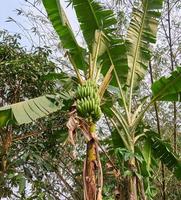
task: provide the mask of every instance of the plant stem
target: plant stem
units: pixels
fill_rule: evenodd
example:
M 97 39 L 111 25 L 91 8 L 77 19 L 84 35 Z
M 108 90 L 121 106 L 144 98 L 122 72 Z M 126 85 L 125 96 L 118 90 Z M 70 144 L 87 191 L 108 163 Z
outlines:
M 97 69 L 97 67 L 96 69 L 98 55 L 99 53 L 101 41 L 102 34 L 101 31 L 97 32 L 99 31 L 95 32 L 95 43 L 96 47 L 95 52 L 91 53 L 93 54 L 93 58 L 92 73 L 92 77 L 90 78 L 94 79 L 96 77 L 93 77 L 97 74 L 95 73 Z
M 167 14 L 168 20 L 167 19 L 168 23 L 168 41 L 170 54 L 171 70 L 173 73 L 174 69 L 174 61 L 173 56 L 172 41 L 171 29 L 171 25 L 170 12 L 171 12 L 170 7 L 170 2 L 171 1 L 167 0 L 167 6 L 168 10 Z M 176 152 L 177 148 L 177 113 L 176 102 L 173 102 L 173 116 L 174 114 L 173 123 L 174 127 L 173 134 L 173 140 L 174 152 Z
M 96 140 L 95 141 L 96 135 L 96 124 L 92 123 L 91 122 L 89 131 L 92 138 L 91 140 L 87 142 L 87 152 L 86 159 L 84 165 L 84 170 L 83 174 L 84 182 L 84 200 L 102 200 L 102 190 L 103 180 L 102 169 L 98 152 L 98 146 Z
M 120 92 L 121 98 L 122 98 L 124 107 L 126 114 L 128 122 L 129 124 L 130 120 L 130 117 L 129 112 L 127 107 L 125 95 L 124 96 L 123 92 L 118 76 L 116 71 L 114 68 L 114 73 L 117 81 Z
M 131 158 L 133 159 L 130 159 L 129 164 L 130 171 L 132 172 L 132 175 L 129 179 L 129 200 L 137 200 L 137 184 L 135 172 L 136 169 L 135 158 Z
M 68 54 L 69 59 L 71 62 L 73 67 L 78 79 L 80 84 L 82 85 L 83 84 L 83 80 L 80 74 L 78 69 L 75 64 L 69 53 Z
M 165 190 L 166 192 L 165 187 L 165 171 L 163 163 L 161 161 L 161 166 L 162 182 L 162 199 L 165 200 L 166 200 L 166 195 Z M 155 113 L 156 115 L 157 129 L 160 136 L 161 134 L 160 123 L 158 111 L 158 107 L 156 102 L 154 102 Z M 151 82 L 153 85 L 153 75 L 151 62 L 150 60 L 149 64 L 150 74 Z

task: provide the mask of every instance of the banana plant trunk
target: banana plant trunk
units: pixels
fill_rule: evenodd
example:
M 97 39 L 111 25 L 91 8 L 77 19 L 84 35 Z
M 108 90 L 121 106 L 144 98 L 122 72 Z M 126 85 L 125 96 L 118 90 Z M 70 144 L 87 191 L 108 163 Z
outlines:
M 98 145 L 96 141 L 96 126 L 95 124 L 91 124 L 90 126 L 90 130 L 89 130 L 91 137 L 91 141 L 90 139 L 87 143 L 86 157 L 84 165 L 84 175 L 83 173 L 84 181 L 84 200 L 102 200 L 102 190 L 103 180 L 101 163 L 100 161 L 98 149 Z
M 128 189 L 129 187 L 128 193 L 129 191 L 128 196 L 128 200 L 137 200 L 137 182 L 136 173 L 135 175 L 136 169 L 135 158 L 133 158 L 129 160 L 128 165 L 131 172 L 132 172 L 132 177 L 131 175 L 128 179 Z

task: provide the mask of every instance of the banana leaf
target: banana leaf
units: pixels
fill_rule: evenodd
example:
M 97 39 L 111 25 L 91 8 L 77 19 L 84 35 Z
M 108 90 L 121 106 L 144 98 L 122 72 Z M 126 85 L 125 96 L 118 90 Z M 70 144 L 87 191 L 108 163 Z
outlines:
M 170 76 L 166 78 L 167 77 L 161 77 L 160 79 L 153 83 L 153 84 L 151 88 L 152 90 L 153 98 L 158 101 L 181 101 L 181 67 L 177 67 L 177 69 L 173 72 L 172 72 Z
M 159 135 L 156 133 L 152 131 L 148 131 L 150 132 L 146 133 L 148 141 L 150 142 L 153 153 L 153 156 L 158 159 L 160 159 L 163 163 L 169 170 L 173 172 L 178 179 L 181 179 L 181 162 L 179 159 L 178 155 L 175 154 L 172 149 L 169 143 L 161 139 Z
M 67 18 L 60 3 L 60 1 L 56 0 L 43 0 L 43 4 L 47 12 L 49 18 L 61 41 L 61 44 L 64 49 L 66 49 L 71 57 L 74 67 L 85 71 L 87 68 L 87 64 L 85 60 L 84 59 L 85 53 L 86 55 L 86 50 L 81 47 L 78 43 L 74 34 Z
M 139 81 L 143 78 L 146 72 L 148 63 L 151 57 L 151 53 L 150 44 L 151 42 L 152 44 L 156 42 L 156 36 L 158 24 L 158 20 L 161 14 L 160 11 L 161 7 L 162 9 L 163 0 L 142 0 L 140 5 L 141 6 L 137 7 L 134 6 L 131 20 L 130 25 L 128 29 L 127 36 L 127 47 L 128 61 L 129 71 L 127 79 L 127 84 L 133 88 L 138 85 L 138 81 Z
M 29 123 L 33 122 L 38 119 L 44 117 L 61 109 L 61 105 L 57 105 L 57 103 L 55 99 L 55 96 L 49 96 L 51 97 L 45 96 L 41 96 L 36 98 L 24 101 L 6 106 L 0 108 L 0 127 L 7 126 L 5 125 L 11 124 L 15 124 L 20 125 Z

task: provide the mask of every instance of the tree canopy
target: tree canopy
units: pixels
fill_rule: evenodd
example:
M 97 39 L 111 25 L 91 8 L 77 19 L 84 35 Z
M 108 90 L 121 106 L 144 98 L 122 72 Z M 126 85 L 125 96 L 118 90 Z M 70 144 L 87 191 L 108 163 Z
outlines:
M 178 199 L 181 195 L 178 188 L 181 178 L 181 167 L 179 134 L 180 128 L 179 118 L 181 86 L 181 72 L 179 64 L 179 42 L 175 44 L 171 27 L 177 27 L 178 38 L 180 24 L 172 16 L 172 12 L 176 12 L 180 5 L 178 1 L 163 0 L 115 1 L 105 2 L 94 0 L 72 0 L 67 2 L 67 6 L 72 7 L 75 14 L 75 19 L 79 25 L 82 40 L 80 42 L 64 3 L 56 0 L 42 0 L 41 2 L 35 1 L 25 1 L 30 9 L 36 9 L 41 16 L 36 19 L 36 33 L 45 44 L 52 36 L 46 34 L 42 37 L 41 32 L 37 27 L 50 27 L 57 45 L 48 47 L 33 47 L 30 52 L 20 46 L 21 36 L 17 35 L 12 36 L 5 31 L 1 31 L 0 50 L 0 72 L 1 76 L 0 85 L 0 178 L 0 197 L 12 199 L 35 199 L 114 200 L 125 200 Z M 32 18 L 23 10 L 17 9 L 19 15 L 24 15 L 32 24 Z M 162 46 L 162 38 L 159 37 L 164 34 L 167 47 Z M 58 54 L 55 53 L 58 45 L 60 49 Z M 164 54 L 167 49 L 167 55 Z M 12 19 L 8 21 L 16 21 Z

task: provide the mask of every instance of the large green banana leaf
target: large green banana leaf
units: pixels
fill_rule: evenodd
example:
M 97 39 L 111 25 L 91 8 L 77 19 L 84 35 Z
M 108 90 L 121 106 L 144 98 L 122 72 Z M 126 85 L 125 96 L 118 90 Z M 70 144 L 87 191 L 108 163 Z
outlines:
M 105 8 L 101 3 L 94 0 L 70 0 L 76 12 L 77 17 L 80 24 L 80 26 L 84 36 L 84 38 L 90 51 L 92 51 L 93 44 L 96 30 L 101 30 L 106 37 L 107 38 L 103 38 L 106 40 L 107 49 L 105 49 L 105 53 L 101 56 L 100 61 L 103 66 L 101 71 L 104 76 L 109 69 L 112 64 L 113 64 L 116 71 L 121 82 L 125 82 L 127 75 L 128 69 L 126 52 L 126 48 L 124 42 L 118 36 L 114 34 L 115 27 L 117 23 L 117 21 L 112 10 L 106 9 Z M 115 86 L 117 85 L 116 80 L 116 79 L 113 74 L 112 80 L 110 84 Z
M 115 18 L 112 10 L 105 9 L 102 5 L 94 0 L 70 0 L 75 10 L 77 17 L 78 21 L 79 21 L 82 32 L 83 32 L 84 38 L 88 46 L 90 51 L 92 50 L 92 47 L 96 30 L 100 30 L 104 32 L 104 34 L 108 35 L 113 33 L 114 27 L 114 26 L 117 22 Z
M 104 75 L 108 71 L 111 65 L 114 64 L 114 66 L 120 79 L 125 81 L 128 70 L 127 62 L 126 49 L 125 45 L 122 40 L 113 34 L 115 28 L 114 28 L 117 22 L 115 18 L 112 10 L 105 9 L 102 5 L 94 0 L 70 0 L 74 8 L 85 40 L 89 49 L 90 53 L 92 53 L 95 40 L 96 31 L 98 30 L 103 32 L 102 40 L 105 41 L 107 47 L 103 56 L 98 60 L 103 66 L 101 71 Z M 51 0 L 53 1 L 46 0 L 42 0 L 45 7 L 49 17 L 55 29 L 59 35 L 61 41 L 64 48 L 68 49 L 71 54 L 71 58 L 76 66 L 80 69 L 85 69 L 86 64 L 83 58 L 85 53 L 83 49 L 78 45 L 65 15 L 62 11 L 61 5 L 58 0 Z M 116 80 L 114 76 L 111 84 L 116 86 Z
M 173 72 L 172 72 L 171 76 L 167 78 L 165 77 L 160 78 L 158 81 L 154 82 L 151 89 L 152 89 L 153 97 L 155 100 L 162 101 L 181 101 L 181 67 L 179 67 Z
M 151 149 L 152 147 L 154 157 L 159 158 L 166 166 L 169 170 L 173 172 L 178 179 L 181 179 L 181 162 L 178 157 L 178 156 L 174 154 L 172 148 L 171 148 L 169 143 L 166 142 L 161 139 L 160 139 L 158 134 L 153 132 L 154 131 L 149 131 L 151 132 L 147 133 L 148 138 L 151 144 Z
M 149 48 L 150 44 L 151 43 L 155 43 L 156 39 L 156 35 L 158 24 L 158 20 L 160 16 L 160 10 L 162 7 L 163 0 L 142 0 L 141 3 L 142 4 L 138 7 L 134 7 L 130 24 L 127 34 L 127 46 L 128 60 L 129 72 L 127 80 L 128 85 L 132 88 L 136 85 L 137 85 L 137 81 L 143 78 L 145 74 L 147 68 L 148 62 L 151 56 L 151 52 Z
M 39 97 L 21 102 L 6 106 L 0 108 L 0 127 L 7 126 L 5 125 L 12 124 L 19 124 L 17 125 L 25 124 L 33 122 L 39 118 L 45 117 L 46 116 L 61 109 L 61 105 L 56 105 L 56 100 L 55 102 L 54 96 L 50 96 L 52 97 L 50 98 L 46 96 L 43 96 Z
M 117 74 L 120 82 L 121 82 L 124 86 L 126 81 L 128 72 L 128 64 L 126 52 L 126 48 L 125 44 L 122 39 L 117 38 L 114 38 L 110 39 L 107 47 L 107 51 L 102 55 L 100 59 L 102 60 L 101 65 L 102 63 L 102 69 L 101 71 L 103 75 L 105 75 L 111 65 L 113 64 Z M 117 86 L 117 81 L 113 73 L 112 81 L 111 79 L 110 85 L 115 86 Z
M 71 57 L 71 61 L 72 61 L 74 66 L 75 66 L 79 69 L 86 70 L 87 65 L 84 59 L 85 49 L 81 48 L 77 42 L 73 32 L 64 12 L 62 8 L 59 0 L 43 0 L 44 7 L 45 7 L 49 18 L 61 41 L 61 45 L 66 49 Z

